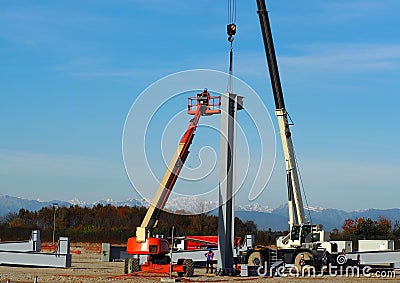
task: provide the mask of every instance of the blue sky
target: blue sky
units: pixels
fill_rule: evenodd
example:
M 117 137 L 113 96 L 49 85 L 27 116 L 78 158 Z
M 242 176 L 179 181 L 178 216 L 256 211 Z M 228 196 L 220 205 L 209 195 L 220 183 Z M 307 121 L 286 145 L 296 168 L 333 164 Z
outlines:
M 27 198 L 44 200 L 77 198 L 88 201 L 110 198 L 120 200 L 130 197 L 137 197 L 130 184 L 123 165 L 121 147 L 123 126 L 130 107 L 141 92 L 153 82 L 169 74 L 183 70 L 203 68 L 227 71 L 228 43 L 226 39 L 227 1 L 169 1 L 117 0 L 113 1 L 40 1 L 1 1 L 0 7 L 0 91 L 2 100 L 0 126 L 2 133 L 0 143 L 0 193 Z M 356 209 L 397 207 L 400 194 L 398 177 L 399 165 L 400 135 L 396 121 L 400 86 L 400 65 L 399 2 L 394 0 L 374 1 L 271 1 L 267 1 L 287 108 L 294 121 L 293 135 L 309 205 L 351 210 Z M 255 1 L 237 1 L 237 17 L 238 33 L 235 40 L 235 75 L 251 86 L 261 97 L 269 111 L 273 114 L 273 102 L 256 9 Z M 278 148 L 275 168 L 268 187 L 256 202 L 275 208 L 286 201 L 285 178 L 280 143 L 277 139 Z M 237 203 L 246 203 L 246 197 L 239 197 Z

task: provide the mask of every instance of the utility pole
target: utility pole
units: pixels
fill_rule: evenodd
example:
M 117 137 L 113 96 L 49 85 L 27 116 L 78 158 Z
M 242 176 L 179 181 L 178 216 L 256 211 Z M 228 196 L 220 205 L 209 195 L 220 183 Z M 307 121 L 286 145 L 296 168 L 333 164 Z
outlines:
M 173 262 L 172 259 L 173 254 L 174 240 L 174 231 L 175 227 L 173 226 L 172 225 L 171 236 L 171 242 L 170 257 L 171 261 L 170 262 L 170 272 L 169 277 L 172 278 L 172 268 L 173 270 L 172 263 Z
M 53 229 L 52 242 L 54 246 L 55 241 L 55 237 L 56 221 L 56 209 L 58 205 L 58 203 L 52 203 L 54 212 L 53 217 Z

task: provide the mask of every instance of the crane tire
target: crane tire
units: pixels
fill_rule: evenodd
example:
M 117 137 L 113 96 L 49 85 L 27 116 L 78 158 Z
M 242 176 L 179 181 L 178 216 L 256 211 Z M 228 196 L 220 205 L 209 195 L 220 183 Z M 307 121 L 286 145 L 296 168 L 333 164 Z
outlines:
M 313 258 L 313 257 L 312 253 L 305 251 L 303 252 L 299 252 L 296 256 L 294 262 L 295 265 L 299 272 L 302 272 L 302 267 L 304 270 L 304 272 L 308 272 L 308 270 L 310 267 L 310 265 L 305 265 L 303 266 L 300 264 L 301 258 L 302 253 L 304 256 L 304 260 L 312 260 Z
M 262 253 L 258 251 L 253 251 L 248 258 L 247 262 L 248 266 L 264 266 L 265 260 L 265 259 Z

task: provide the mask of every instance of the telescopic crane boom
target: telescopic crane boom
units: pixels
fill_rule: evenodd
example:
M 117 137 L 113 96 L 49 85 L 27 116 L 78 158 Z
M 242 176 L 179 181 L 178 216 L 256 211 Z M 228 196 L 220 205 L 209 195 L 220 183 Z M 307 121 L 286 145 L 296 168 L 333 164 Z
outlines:
M 285 162 L 286 170 L 288 198 L 289 220 L 290 229 L 288 234 L 277 238 L 276 244 L 276 248 L 272 248 L 265 246 L 261 246 L 249 248 L 242 254 L 241 262 L 246 263 L 250 268 L 263 266 L 266 261 L 270 267 L 276 264 L 294 264 L 298 270 L 302 270 L 303 265 L 311 265 L 315 267 L 320 267 L 327 262 L 323 259 L 335 263 L 337 252 L 337 244 L 329 241 L 329 233 L 322 230 L 322 226 L 306 223 L 304 209 L 302 200 L 298 169 L 296 163 L 294 148 L 290 129 L 289 116 L 286 110 L 275 52 L 267 9 L 266 8 L 265 0 L 256 0 L 258 9 L 257 11 L 259 18 L 270 77 L 275 105 L 275 113 L 277 117 Z M 270 270 L 266 265 L 265 269 Z
M 290 228 L 291 231 L 294 224 L 302 225 L 305 224 L 305 216 L 301 194 L 300 186 L 294 151 L 290 129 L 290 125 L 288 118 L 288 114 L 285 108 L 284 100 L 277 62 L 275 52 L 270 25 L 268 14 L 266 7 L 265 0 L 257 0 L 258 12 L 262 34 L 268 65 L 275 103 L 275 113 L 277 117 L 280 135 L 282 144 L 286 167 L 288 194 L 289 222 Z

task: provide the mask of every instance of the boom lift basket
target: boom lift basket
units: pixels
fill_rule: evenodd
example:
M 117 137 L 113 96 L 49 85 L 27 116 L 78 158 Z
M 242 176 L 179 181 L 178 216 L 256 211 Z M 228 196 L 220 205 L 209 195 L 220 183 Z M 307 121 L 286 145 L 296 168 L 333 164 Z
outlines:
M 203 115 L 210 116 L 208 115 L 219 114 L 221 113 L 221 97 L 219 96 L 210 96 L 206 104 L 207 108 Z M 198 103 L 199 105 L 198 97 L 188 97 L 188 109 L 187 113 L 190 115 L 195 115 L 197 108 Z

